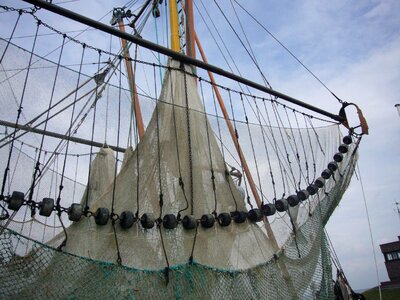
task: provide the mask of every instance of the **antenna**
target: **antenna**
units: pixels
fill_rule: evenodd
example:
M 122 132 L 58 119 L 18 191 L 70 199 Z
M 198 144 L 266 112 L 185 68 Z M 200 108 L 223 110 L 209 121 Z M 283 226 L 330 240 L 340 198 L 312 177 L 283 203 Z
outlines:
M 397 209 L 398 218 L 399 216 L 399 222 L 400 220 L 400 206 L 399 208 L 400 204 L 400 203 L 396 201 L 394 204 L 396 205 L 396 207 L 395 212 Z

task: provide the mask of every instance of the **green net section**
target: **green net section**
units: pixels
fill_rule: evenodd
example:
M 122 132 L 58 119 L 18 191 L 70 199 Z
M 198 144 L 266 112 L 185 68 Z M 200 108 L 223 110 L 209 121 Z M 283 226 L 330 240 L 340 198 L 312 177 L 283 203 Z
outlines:
M 327 246 L 323 235 L 318 236 L 308 254 L 304 253 L 301 258 L 290 258 L 282 255 L 266 263 L 248 270 L 238 271 L 220 270 L 194 263 L 175 266 L 167 270 L 140 270 L 92 260 L 67 254 L 36 243 L 28 256 L 22 257 L 16 256 L 13 251 L 13 239 L 18 239 L 20 243 L 27 243 L 29 240 L 10 231 L 4 231 L 1 237 L 1 261 L 0 265 L 1 293 L 3 299 L 41 299 L 45 298 L 70 299 L 156 299 L 160 298 L 181 299 L 288 299 L 296 295 L 303 299 L 310 299 L 314 297 L 321 299 L 329 299 L 332 294 L 331 281 L 330 261 L 327 255 Z M 291 278 L 285 280 L 281 270 L 282 262 L 287 268 Z M 295 245 L 287 245 L 288 251 Z M 294 286 L 294 291 L 289 287 Z

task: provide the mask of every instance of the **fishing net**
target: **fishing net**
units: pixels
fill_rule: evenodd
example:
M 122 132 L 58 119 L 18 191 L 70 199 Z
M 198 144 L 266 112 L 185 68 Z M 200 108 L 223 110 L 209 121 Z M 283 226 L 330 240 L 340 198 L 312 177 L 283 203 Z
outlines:
M 87 215 L 72 223 L 64 210 L 58 217 L 56 209 L 49 218 L 38 214 L 36 209 L 24 204 L 18 211 L 9 210 L 10 217 L 0 221 L 0 294 L 2 299 L 48 298 L 89 299 L 159 299 L 333 299 L 331 260 L 323 228 L 349 184 L 357 158 L 356 146 L 352 144 L 334 172 L 318 192 L 294 206 L 254 222 L 245 217 L 240 223 L 235 213 L 246 213 L 257 206 L 251 194 L 249 178 L 229 134 L 229 129 L 215 100 L 217 94 L 212 84 L 193 75 L 192 68 L 170 60 L 164 70 L 161 91 L 157 95 L 156 65 L 147 64 L 156 88 L 154 95 L 142 93 L 140 103 L 146 128 L 143 138 L 133 142 L 134 112 L 130 100 L 130 91 L 121 86 L 121 58 L 103 64 L 81 61 L 79 72 L 53 62 L 58 58 L 45 59 L 1 38 L 0 52 L 5 54 L 0 75 L 0 103 L 2 107 L 14 107 L 18 100 L 25 98 L 24 121 L 32 128 L 40 127 L 39 120 L 50 124 L 48 130 L 66 130 L 92 140 L 108 140 L 129 135 L 130 141 L 122 159 L 104 143 L 92 160 L 92 147 L 81 148 L 71 142 L 65 152 L 65 143 L 59 148 L 55 139 L 47 137 L 43 148 L 31 135 L 17 135 L 13 144 L 7 131 L 0 147 L 0 170 L 5 169 L 10 158 L 10 173 L 5 184 L 5 195 L 9 197 L 13 191 L 29 191 L 33 171 L 38 160 L 42 169 L 32 199 L 38 204 L 44 197 L 57 198 L 62 193 L 60 204 L 65 209 L 75 202 L 88 209 Z M 220 86 L 220 90 L 230 109 L 228 117 L 248 166 L 255 178 L 255 185 L 263 204 L 272 204 L 310 186 L 332 160 L 342 139 L 338 124 L 316 128 L 313 117 L 278 103 L 277 99 L 266 99 Z M 52 121 L 34 118 L 47 108 L 51 85 L 48 79 L 55 77 L 57 67 L 59 71 L 54 99 L 63 99 L 63 106 L 76 102 L 76 111 L 82 112 L 69 129 L 70 109 L 62 110 Z M 219 219 L 207 229 L 201 223 L 202 216 L 215 217 L 225 212 L 235 220 L 224 227 Z M 97 225 L 94 214 L 104 207 L 116 215 L 104 225 Z M 131 228 L 121 228 L 119 217 L 128 210 L 137 217 Z M 145 229 L 139 218 L 145 214 L 154 214 L 154 227 Z M 167 215 L 174 215 L 179 221 L 173 229 L 167 229 L 162 219 Z M 195 229 L 184 229 L 182 219 L 186 216 L 193 216 L 196 221 Z M 0 110 L 0 118 L 9 122 L 16 121 L 9 110 Z M 84 51 L 71 42 L 73 58 Z M 26 69 L 32 73 L 25 85 Z M 96 52 L 96 61 L 100 62 L 100 52 Z M 86 84 L 77 90 L 77 82 Z M 7 201 L 1 201 L 2 206 L 7 207 Z M 97 119 L 92 111 L 97 108 Z
M 202 299 L 206 298 L 265 299 L 311 298 L 328 299 L 333 297 L 329 252 L 323 228 L 346 188 L 353 172 L 356 156 L 350 148 L 335 176 L 318 193 L 299 205 L 271 218 L 271 227 L 278 240 L 279 251 L 275 248 L 261 225 L 247 221 L 224 227 L 218 225 L 207 229 L 198 226 L 196 230 L 186 230 L 181 226 L 169 231 L 160 225 L 150 229 L 143 229 L 137 221 L 128 231 L 112 224 L 97 226 L 93 218 L 85 218 L 70 225 L 66 230 L 68 239 L 61 252 L 55 248 L 66 238 L 63 230 L 44 243 L 18 232 L 16 227 L 1 228 L 0 290 L 3 298 L 127 298 L 138 299 L 157 298 Z M 166 73 L 160 98 L 144 137 L 135 150 L 127 153 L 114 185 L 113 174 L 116 159 L 109 148 L 101 149 L 92 163 L 89 185 L 82 198 L 82 204 L 87 200 L 92 212 L 101 207 L 113 208 L 118 214 L 125 210 L 138 211 L 139 215 L 149 212 L 161 217 L 168 213 L 193 214 L 198 220 L 205 213 L 247 210 L 246 205 L 230 176 L 226 174 L 226 166 L 211 125 L 205 116 L 194 78 L 183 72 L 179 63 L 173 61 Z M 335 150 L 341 136 L 336 126 L 320 128 L 313 136 L 321 144 L 329 140 Z M 316 160 L 318 168 L 333 156 L 328 152 Z M 305 134 L 306 129 L 292 129 L 293 136 Z M 210 165 L 211 161 L 215 179 L 210 181 Z M 121 265 L 116 262 L 121 256 Z M 271 127 L 271 132 L 279 130 Z

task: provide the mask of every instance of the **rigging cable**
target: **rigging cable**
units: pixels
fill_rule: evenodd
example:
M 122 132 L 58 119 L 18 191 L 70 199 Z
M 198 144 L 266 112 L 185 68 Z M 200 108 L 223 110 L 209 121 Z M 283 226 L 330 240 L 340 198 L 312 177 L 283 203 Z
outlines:
M 337 99 L 339 103 L 343 103 L 343 101 L 330 90 L 327 85 L 322 82 L 322 80 L 317 77 L 305 64 L 300 61 L 300 59 L 295 56 L 293 52 L 288 49 L 283 43 L 279 41 L 277 37 L 274 35 L 259 21 L 247 10 L 236 0 L 233 0 L 236 4 L 252 18 L 261 28 L 265 31 L 281 46 L 295 59 L 298 63 L 312 75 L 321 85 Z
M 159 203 L 160 211 L 159 218 L 157 222 L 157 226 L 159 230 L 160 238 L 162 246 L 163 253 L 166 261 L 166 266 L 164 270 L 165 272 L 166 283 L 169 284 L 169 274 L 170 266 L 168 256 L 167 254 L 161 227 L 163 208 L 163 195 L 161 173 L 161 155 L 160 138 L 159 115 L 159 106 L 157 102 L 156 107 L 156 126 L 157 148 L 158 171 L 159 191 Z M 155 97 L 159 96 L 158 95 L 157 90 L 157 86 L 156 81 L 157 83 L 156 72 L 156 66 L 157 65 L 153 64 L 153 76 L 155 92 Z
M 16 122 L 14 122 L 18 125 L 21 114 L 23 108 L 23 104 L 25 96 L 26 88 L 29 75 L 30 71 L 30 68 L 35 47 L 37 39 L 37 36 L 35 36 L 33 43 L 27 71 L 24 82 L 21 97 L 17 115 Z M 4 198 L 4 190 L 6 185 L 8 173 L 9 171 L 10 163 L 13 150 L 15 132 L 14 130 L 12 137 L 11 148 L 9 152 L 7 163 L 6 167 L 4 171 L 3 183 L 2 184 L 0 196 L 1 200 L 5 199 Z M 37 24 L 36 30 L 36 34 L 38 33 L 40 25 L 39 21 Z
M 253 62 L 260 73 L 265 84 L 270 88 L 271 88 L 271 85 L 270 84 L 263 73 L 256 59 L 255 60 L 255 56 L 253 57 L 250 52 L 245 45 L 234 28 L 229 20 L 226 15 L 218 4 L 216 0 L 214 0 L 214 2 L 217 6 L 223 16 L 227 22 L 238 39 L 250 57 Z M 243 28 L 239 20 L 240 25 L 242 29 L 244 29 Z
M 85 202 L 85 206 L 83 209 L 84 213 L 87 214 L 89 209 L 89 203 L 90 193 L 92 189 L 90 187 L 91 170 L 92 164 L 93 148 L 93 144 L 91 144 L 90 147 L 89 162 L 88 171 L 87 184 L 88 188 L 87 190 Z M 93 119 L 91 131 L 91 142 L 93 142 L 94 138 L 95 128 L 96 116 L 97 100 L 99 97 L 99 90 L 98 92 L 99 84 L 101 82 L 96 82 L 95 93 L 95 99 L 93 111 Z M 101 51 L 99 51 L 98 54 L 98 61 L 97 74 L 100 74 L 100 65 Z M 118 151 L 117 154 L 118 156 Z
M 116 186 L 118 167 L 118 158 L 119 152 L 117 152 L 115 161 L 114 174 L 113 186 L 112 195 L 111 211 L 110 218 L 111 216 L 113 230 L 117 253 L 117 261 L 118 265 L 122 265 L 122 260 L 119 245 L 118 238 L 115 226 L 115 222 L 118 217 L 118 215 L 116 215 L 114 210 L 115 206 L 115 196 Z M 118 114 L 117 137 L 117 146 L 119 146 L 120 138 L 120 134 L 121 112 L 121 89 L 119 89 L 118 102 Z M 119 64 L 119 68 L 120 72 L 119 77 L 119 85 L 121 88 L 122 76 L 122 68 L 121 64 Z
M 253 139 L 248 121 L 247 111 L 246 111 L 244 103 L 242 94 L 240 94 L 240 98 L 242 105 L 243 110 L 249 137 L 255 166 L 261 196 L 262 204 L 264 203 L 264 198 L 268 199 L 264 194 L 262 190 L 261 180 L 256 155 L 254 146 Z M 233 114 L 233 109 L 230 91 L 228 89 L 228 95 L 230 100 L 232 112 Z M 236 139 L 239 139 L 238 135 Z
M 373 254 L 375 267 L 377 283 L 378 283 L 378 288 L 379 292 L 380 300 L 382 300 L 380 281 L 378 269 L 377 260 L 375 250 L 375 245 L 373 237 L 371 225 L 367 203 L 364 187 L 362 179 L 360 170 L 359 165 L 360 164 L 356 163 L 356 166 L 361 189 L 366 213 L 369 231 L 371 241 L 371 245 Z
M 60 204 L 61 200 L 61 194 L 64 187 L 63 184 L 64 176 L 66 165 L 67 156 L 65 155 L 63 163 L 59 188 L 59 192 L 56 203 L 56 207 L 58 216 L 60 222 L 63 227 L 64 235 L 65 233 L 65 238 L 58 248 L 58 250 L 61 250 L 63 246 L 65 246 L 68 238 L 66 229 L 61 218 L 61 208 Z M 74 104 L 72 107 L 72 111 L 70 121 L 70 126 L 68 130 L 67 135 L 66 148 L 65 153 L 68 153 L 70 141 L 70 137 L 72 136 L 72 129 L 75 110 L 76 107 L 77 93 L 81 75 L 82 64 L 79 68 L 78 77 L 77 79 L 76 90 L 74 98 Z M 86 46 L 83 46 L 81 56 L 80 63 L 83 63 L 85 51 Z
M 14 26 L 11 34 L 9 39 L 8 40 L 7 44 L 0 59 L 0 64 L 2 64 L 2 62 L 7 51 L 14 34 L 17 26 L 19 22 L 20 18 L 22 14 L 22 12 L 20 9 L 18 12 L 18 17 Z M 37 36 L 37 31 L 36 33 L 36 38 Z M 35 39 L 35 36 L 34 37 Z
M 213 213 L 217 216 L 217 201 L 216 192 L 215 177 L 214 172 L 212 155 L 211 150 L 211 146 L 208 121 L 205 113 L 204 115 L 204 122 L 206 130 L 207 140 L 208 150 L 209 154 L 210 170 L 211 176 L 211 180 L 214 198 L 214 209 Z M 199 81 L 200 89 L 204 110 L 206 113 L 206 107 L 204 97 L 202 81 L 200 79 Z
M 187 140 L 188 144 L 188 151 L 190 182 L 190 198 L 191 210 L 191 214 L 193 214 L 194 210 L 194 192 L 193 171 L 192 150 L 191 126 L 190 121 L 190 112 L 188 95 L 187 82 L 186 73 L 184 69 L 185 67 L 183 63 L 181 63 L 180 67 L 181 71 L 183 70 L 184 89 L 185 97 L 185 102 L 186 110 L 185 108 L 186 116 Z
M 183 195 L 185 200 L 186 206 L 178 211 L 178 219 L 180 219 L 181 212 L 186 211 L 189 207 L 189 201 L 188 201 L 184 186 L 184 181 L 182 177 L 181 163 L 180 158 L 179 149 L 180 149 L 178 141 L 178 133 L 176 121 L 176 106 L 174 105 L 172 106 L 172 110 L 173 122 L 175 139 L 176 147 L 177 158 L 179 177 L 179 184 L 182 190 Z M 175 99 L 173 92 L 173 84 L 172 73 L 170 69 L 168 72 L 169 78 L 171 84 L 170 88 L 171 90 L 171 101 L 173 105 L 174 103 Z
M 54 79 L 50 97 L 46 118 L 43 131 L 44 130 L 45 132 L 47 129 L 50 111 L 50 108 L 53 102 L 55 89 L 58 77 L 60 64 L 65 42 L 65 36 L 63 36 L 62 44 L 60 52 L 58 59 L 57 66 Z M 28 201 L 32 201 L 33 196 L 37 178 L 38 172 L 41 173 L 40 168 L 40 160 L 44 142 L 45 138 L 45 136 L 44 132 L 43 132 L 40 144 L 38 158 L 36 163 L 35 170 L 33 176 L 29 194 Z

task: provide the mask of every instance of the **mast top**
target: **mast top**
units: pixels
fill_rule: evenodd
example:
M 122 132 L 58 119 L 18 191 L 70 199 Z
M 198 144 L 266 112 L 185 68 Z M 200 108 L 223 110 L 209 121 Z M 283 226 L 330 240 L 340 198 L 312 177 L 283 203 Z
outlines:
M 180 46 L 179 27 L 178 16 L 177 5 L 175 0 L 169 0 L 170 23 L 171 39 L 171 48 L 173 51 L 180 52 Z

